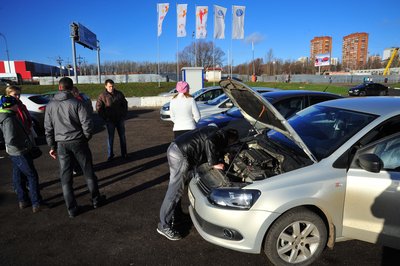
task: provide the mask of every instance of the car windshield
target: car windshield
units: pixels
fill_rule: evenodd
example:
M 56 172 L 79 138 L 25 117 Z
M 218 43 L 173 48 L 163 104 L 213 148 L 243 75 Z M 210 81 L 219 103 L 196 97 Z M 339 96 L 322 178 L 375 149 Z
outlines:
M 197 97 L 206 91 L 205 89 L 202 89 L 198 90 L 191 95 L 195 98 Z
M 377 117 L 374 115 L 347 110 L 323 106 L 312 106 L 297 114 L 287 121 L 297 133 L 317 159 L 320 160 L 327 157 L 358 132 Z M 267 132 L 269 138 L 293 149 L 299 150 L 300 148 L 282 134 L 273 130 Z
M 210 105 L 215 105 L 213 106 L 217 105 L 222 102 L 226 100 L 227 98 L 228 97 L 224 94 L 222 95 L 221 95 L 214 99 L 210 100 L 206 102 L 205 103 L 205 104 Z

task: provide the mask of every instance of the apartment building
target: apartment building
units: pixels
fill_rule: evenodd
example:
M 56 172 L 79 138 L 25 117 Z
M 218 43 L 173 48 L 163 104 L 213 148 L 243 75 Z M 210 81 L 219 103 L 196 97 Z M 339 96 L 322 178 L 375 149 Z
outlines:
M 332 49 L 332 37 L 328 36 L 323 36 L 321 37 L 314 37 L 311 41 L 311 45 L 310 58 L 311 62 L 313 62 L 318 54 L 327 54 L 331 55 Z
M 355 70 L 363 68 L 367 63 L 368 57 L 367 59 L 368 53 L 368 33 L 363 32 L 359 33 L 354 33 L 343 37 L 342 52 L 342 64 L 345 70 Z

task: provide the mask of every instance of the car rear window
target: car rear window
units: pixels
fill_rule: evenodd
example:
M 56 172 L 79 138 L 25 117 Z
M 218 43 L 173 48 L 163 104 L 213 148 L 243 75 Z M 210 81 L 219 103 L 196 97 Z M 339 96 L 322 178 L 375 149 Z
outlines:
M 30 96 L 29 99 L 35 103 L 38 104 L 46 104 L 50 101 L 49 100 L 47 97 L 40 95 L 33 95 L 35 96 Z

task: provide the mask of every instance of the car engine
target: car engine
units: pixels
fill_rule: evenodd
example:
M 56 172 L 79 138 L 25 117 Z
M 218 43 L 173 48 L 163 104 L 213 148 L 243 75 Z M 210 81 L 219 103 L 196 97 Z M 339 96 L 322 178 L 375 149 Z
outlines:
M 230 148 L 225 155 L 224 159 L 226 166 L 224 171 L 212 169 L 207 163 L 197 168 L 195 173 L 195 177 L 199 185 L 206 194 L 213 188 L 218 187 L 243 187 L 250 183 L 257 181 L 266 179 L 276 175 L 284 173 L 312 163 L 308 160 L 304 160 L 292 153 L 279 147 L 269 144 L 267 140 L 263 139 L 252 139 L 254 140 Z

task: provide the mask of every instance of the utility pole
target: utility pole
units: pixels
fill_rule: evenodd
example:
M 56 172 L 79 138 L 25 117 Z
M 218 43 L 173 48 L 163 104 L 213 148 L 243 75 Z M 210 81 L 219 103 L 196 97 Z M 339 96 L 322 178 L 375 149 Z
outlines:
M 82 75 L 82 72 L 81 67 L 82 61 L 84 58 L 79 55 L 77 58 L 77 62 L 79 67 L 79 74 Z
M 7 40 L 4 34 L 0 33 L 0 37 L 1 35 L 4 39 L 6 47 L 6 51 L 8 64 L 8 70 L 10 74 L 11 72 L 10 61 L 8 47 Z
M 62 64 L 63 60 L 59 55 L 56 59 L 56 61 L 59 65 L 60 69 L 60 77 L 62 77 Z

